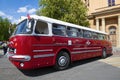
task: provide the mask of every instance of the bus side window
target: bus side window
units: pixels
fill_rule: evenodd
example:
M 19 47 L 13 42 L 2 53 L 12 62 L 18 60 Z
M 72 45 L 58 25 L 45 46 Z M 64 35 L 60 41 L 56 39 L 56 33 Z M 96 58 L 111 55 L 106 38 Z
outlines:
M 35 33 L 38 34 L 48 34 L 49 33 L 48 28 L 48 24 L 44 22 L 40 21 L 37 21 L 37 23 L 35 29 Z
M 66 31 L 68 36 L 71 37 L 77 37 L 77 32 L 79 31 L 75 28 L 69 27 L 68 25 L 67 30 L 68 31 Z
M 94 32 L 92 34 L 92 38 L 94 39 L 98 39 L 98 34 Z
M 98 39 L 101 40 L 102 40 L 101 34 L 98 34 Z
M 80 29 L 78 29 L 78 33 L 77 31 L 78 37 L 83 37 L 83 31 Z
M 103 35 L 103 40 L 106 40 L 106 35 Z
M 67 27 L 66 33 L 67 31 L 67 36 L 72 36 L 72 30 L 71 32 L 70 27 Z
M 101 34 L 99 34 L 99 39 L 101 40 L 105 40 L 105 35 Z
M 108 35 L 106 35 L 106 39 L 109 40 L 110 40 L 110 36 Z
M 85 30 L 83 32 L 83 37 L 86 38 L 92 38 L 92 32 Z
M 52 32 L 54 35 L 65 36 L 66 36 L 66 31 L 65 33 L 66 27 L 63 25 L 55 24 L 51 25 L 54 26 L 52 28 Z

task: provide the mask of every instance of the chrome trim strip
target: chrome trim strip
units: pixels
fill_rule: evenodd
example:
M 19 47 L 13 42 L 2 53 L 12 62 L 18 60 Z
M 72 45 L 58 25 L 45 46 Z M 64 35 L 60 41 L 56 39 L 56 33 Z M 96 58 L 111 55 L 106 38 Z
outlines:
M 102 47 L 89 47 L 87 48 L 73 48 L 73 50 L 77 50 L 86 49 L 98 49 Z
M 11 36 L 11 37 L 18 36 L 52 36 L 49 34 L 37 34 L 33 33 L 35 34 L 31 33 L 33 34 L 16 34 Z
M 12 55 L 14 56 L 10 56 L 8 57 L 12 60 L 21 61 L 30 61 L 31 59 L 31 57 L 27 55 Z
M 67 46 L 67 43 L 56 43 L 54 44 L 34 44 L 31 46 Z
M 34 44 L 31 46 L 38 46 L 36 47 L 41 46 L 53 46 L 53 44 Z
M 43 50 L 33 50 L 33 52 L 50 52 L 54 50 L 52 49 L 47 49 Z
M 43 58 L 48 57 L 52 57 L 56 54 L 44 54 L 42 55 L 34 55 L 33 58 Z
M 71 52 L 71 54 L 77 54 L 89 52 L 93 52 L 102 51 L 102 49 L 97 49 L 99 50 L 91 50 L 83 51 L 79 51 Z

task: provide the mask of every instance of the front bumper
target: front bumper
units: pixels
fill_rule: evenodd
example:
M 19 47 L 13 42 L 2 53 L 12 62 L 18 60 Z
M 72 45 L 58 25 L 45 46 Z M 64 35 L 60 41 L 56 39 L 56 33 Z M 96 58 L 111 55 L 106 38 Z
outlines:
M 21 62 L 30 61 L 31 59 L 31 57 L 27 55 L 10 55 L 8 56 L 9 60 L 13 61 L 17 61 Z

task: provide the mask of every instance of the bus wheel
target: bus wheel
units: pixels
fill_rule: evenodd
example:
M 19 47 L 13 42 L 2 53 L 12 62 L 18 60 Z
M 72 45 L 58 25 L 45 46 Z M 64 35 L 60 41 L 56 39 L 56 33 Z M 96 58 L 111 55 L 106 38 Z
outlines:
M 105 47 L 102 51 L 102 57 L 104 60 L 107 56 L 106 50 Z
M 55 68 L 58 70 L 63 70 L 67 68 L 68 68 L 68 67 L 70 63 L 70 57 L 68 53 L 64 51 L 62 51 L 57 55 Z

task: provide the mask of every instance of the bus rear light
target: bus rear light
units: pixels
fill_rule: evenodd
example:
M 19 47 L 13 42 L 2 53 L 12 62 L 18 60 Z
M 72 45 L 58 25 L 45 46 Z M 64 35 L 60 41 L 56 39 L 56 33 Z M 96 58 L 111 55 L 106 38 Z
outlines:
M 31 59 L 31 57 L 27 55 L 12 55 L 14 56 L 10 56 L 9 59 L 11 60 L 24 62 L 26 61 L 30 61 Z

